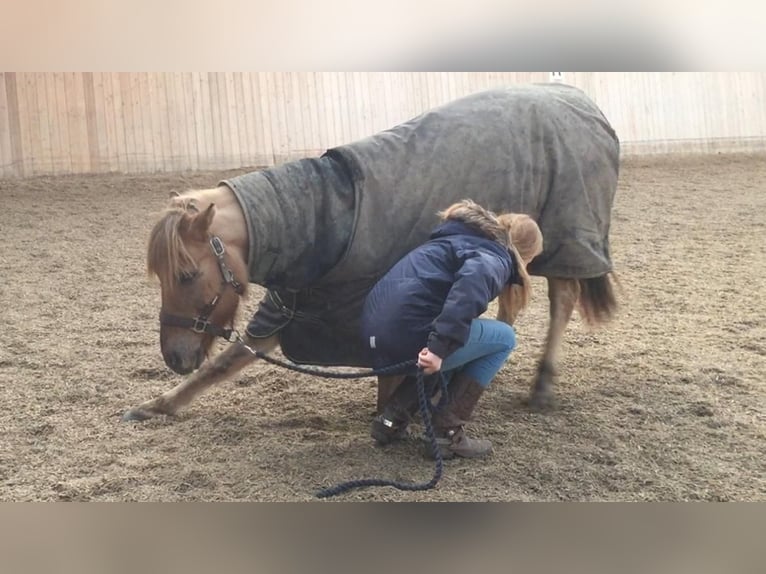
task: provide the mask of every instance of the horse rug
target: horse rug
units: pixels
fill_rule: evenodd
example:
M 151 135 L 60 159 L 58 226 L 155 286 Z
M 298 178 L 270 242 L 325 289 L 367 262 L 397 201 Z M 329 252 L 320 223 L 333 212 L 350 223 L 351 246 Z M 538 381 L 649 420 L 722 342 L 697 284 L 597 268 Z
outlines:
M 250 230 L 250 280 L 269 288 L 247 329 L 252 337 L 267 337 L 279 331 L 282 350 L 294 362 L 321 365 L 370 366 L 370 362 L 359 334 L 360 313 L 367 294 L 378 279 L 405 254 L 426 240 L 438 220 L 437 212 L 466 197 L 496 212 L 530 213 L 540 225 L 544 238 L 544 250 L 529 266 L 533 275 L 589 279 L 612 271 L 608 237 L 611 211 L 618 178 L 619 142 L 614 130 L 597 106 L 579 89 L 557 83 L 495 89 L 471 95 L 431 110 L 393 128 L 364 139 L 328 150 L 321 158 L 302 160 L 221 182 L 232 189 L 243 207 Z

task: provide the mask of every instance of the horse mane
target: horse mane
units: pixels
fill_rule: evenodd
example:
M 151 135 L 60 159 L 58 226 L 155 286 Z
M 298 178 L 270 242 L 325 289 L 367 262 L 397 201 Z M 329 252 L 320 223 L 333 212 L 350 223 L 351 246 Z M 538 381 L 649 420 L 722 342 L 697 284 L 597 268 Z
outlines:
M 189 253 L 181 237 L 179 230 L 180 224 L 190 211 L 198 211 L 192 198 L 174 197 L 171 202 L 161 214 L 160 218 L 154 226 L 150 234 L 147 250 L 147 273 L 151 276 L 156 276 L 164 286 L 172 291 L 176 283 L 176 279 L 181 273 L 196 271 L 197 265 Z

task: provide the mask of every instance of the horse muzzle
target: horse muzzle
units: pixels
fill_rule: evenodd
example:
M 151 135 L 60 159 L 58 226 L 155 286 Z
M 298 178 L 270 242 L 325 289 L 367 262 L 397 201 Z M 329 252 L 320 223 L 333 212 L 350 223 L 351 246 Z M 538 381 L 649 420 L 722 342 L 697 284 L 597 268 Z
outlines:
M 176 351 L 163 352 L 163 358 L 167 366 L 176 373 L 182 375 L 186 375 L 198 369 L 204 360 L 205 354 L 201 348 L 195 352 L 189 353 L 184 353 Z

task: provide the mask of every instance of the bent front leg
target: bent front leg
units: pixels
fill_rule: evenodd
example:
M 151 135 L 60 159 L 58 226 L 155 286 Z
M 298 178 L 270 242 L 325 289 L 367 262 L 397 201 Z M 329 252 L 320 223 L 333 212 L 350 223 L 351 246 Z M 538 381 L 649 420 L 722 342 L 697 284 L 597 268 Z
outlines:
M 539 363 L 536 377 L 530 399 L 530 404 L 533 408 L 541 410 L 553 405 L 553 386 L 559 354 L 564 332 L 571 318 L 575 306 L 580 294 L 579 282 L 575 279 L 548 278 L 548 291 L 550 307 L 550 318 L 544 353 Z
M 163 415 L 174 415 L 182 407 L 192 402 L 194 398 L 216 383 L 226 380 L 254 361 L 257 357 L 241 344 L 233 344 L 211 360 L 203 364 L 201 368 L 175 387 L 159 396 L 126 411 L 122 417 L 122 421 L 141 421 Z M 278 344 L 278 335 L 264 339 L 255 339 L 247 338 L 246 343 L 254 349 L 266 353 L 274 349 Z

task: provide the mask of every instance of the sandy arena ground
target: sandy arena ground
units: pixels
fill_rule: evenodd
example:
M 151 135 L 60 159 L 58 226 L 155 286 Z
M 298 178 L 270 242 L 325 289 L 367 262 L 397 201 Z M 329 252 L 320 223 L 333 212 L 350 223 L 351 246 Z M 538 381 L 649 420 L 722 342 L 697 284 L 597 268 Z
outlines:
M 425 482 L 432 475 L 433 465 L 420 457 L 416 441 L 385 449 L 374 447 L 368 433 L 375 397 L 374 380 L 335 381 L 296 374 L 259 363 L 201 397 L 176 418 L 139 423 L 120 423 L 122 411 L 162 392 L 182 380 L 161 362 L 158 333 L 159 288 L 144 275 L 144 247 L 154 214 L 162 208 L 170 191 L 213 186 L 222 174 L 52 177 L 0 182 L 0 303 L 0 501 L 313 500 L 314 490 L 353 478 L 378 477 Z M 518 321 L 519 346 L 481 403 L 471 432 L 494 441 L 495 455 L 484 461 L 448 461 L 437 489 L 415 494 L 384 488 L 355 491 L 334 500 L 453 501 L 569 500 L 766 501 L 766 155 L 625 160 L 612 223 L 612 252 L 623 289 L 619 316 L 608 328 L 590 333 L 576 317 L 568 330 L 561 361 L 557 409 L 545 414 L 531 413 L 524 404 L 548 321 L 544 280 L 536 279 L 533 305 Z M 255 289 L 238 322 L 241 328 L 263 292 Z

